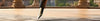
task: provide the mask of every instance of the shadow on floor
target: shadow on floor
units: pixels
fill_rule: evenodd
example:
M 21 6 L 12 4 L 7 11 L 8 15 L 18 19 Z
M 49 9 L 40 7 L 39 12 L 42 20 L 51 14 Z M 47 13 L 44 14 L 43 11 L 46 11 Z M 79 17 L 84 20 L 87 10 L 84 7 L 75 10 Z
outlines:
M 100 21 L 100 20 L 96 20 L 84 19 L 77 19 L 73 20 L 65 19 L 52 19 L 48 20 L 37 20 L 40 21 Z

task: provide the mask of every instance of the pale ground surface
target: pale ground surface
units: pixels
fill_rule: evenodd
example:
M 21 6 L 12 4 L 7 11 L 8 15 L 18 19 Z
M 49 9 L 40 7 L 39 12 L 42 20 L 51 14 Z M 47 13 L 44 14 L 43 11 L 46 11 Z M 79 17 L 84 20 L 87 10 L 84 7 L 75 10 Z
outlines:
M 44 12 L 42 19 L 41 17 L 42 20 L 47 19 L 70 19 L 70 20 L 74 19 L 78 19 L 80 16 L 80 14 L 85 14 L 89 17 L 92 17 L 88 19 L 96 20 L 100 20 L 99 16 L 100 18 L 100 9 L 45 9 Z M 0 9 L 0 21 L 20 21 L 18 20 L 23 21 L 23 20 L 26 21 L 33 21 L 37 20 L 38 14 L 39 16 L 39 11 L 41 10 L 37 9 Z M 20 18 L 19 16 L 20 14 Z

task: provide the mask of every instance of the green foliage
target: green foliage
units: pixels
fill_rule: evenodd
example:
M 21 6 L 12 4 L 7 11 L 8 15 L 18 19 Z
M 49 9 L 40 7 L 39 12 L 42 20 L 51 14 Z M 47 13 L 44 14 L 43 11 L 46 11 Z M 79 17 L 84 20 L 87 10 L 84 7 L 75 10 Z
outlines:
M 75 1 L 74 4 L 68 3 L 69 0 L 56 0 L 56 6 L 73 6 L 71 5 L 75 6 L 79 4 L 77 3 L 79 2 Z
M 98 7 L 98 4 L 94 3 L 94 0 L 90 0 L 90 6 L 97 7 Z
M 66 2 L 66 6 L 71 6 L 71 4 L 67 3 Z
M 56 5 L 58 6 L 65 6 L 64 3 L 60 3 L 58 4 Z
M 30 5 L 32 5 L 33 1 L 34 0 L 30 0 Z
M 68 0 L 56 0 L 56 6 L 66 6 L 66 1 Z
M 98 4 L 94 4 L 94 7 L 98 7 L 99 5 Z
M 72 6 L 77 6 L 78 4 L 78 2 L 74 1 L 74 5 Z

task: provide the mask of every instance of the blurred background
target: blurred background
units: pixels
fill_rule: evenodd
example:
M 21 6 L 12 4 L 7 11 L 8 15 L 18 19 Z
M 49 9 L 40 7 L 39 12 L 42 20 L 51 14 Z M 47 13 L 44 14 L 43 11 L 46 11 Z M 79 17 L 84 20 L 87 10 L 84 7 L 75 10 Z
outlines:
M 99 19 L 100 15 L 100 9 L 70 9 L 62 8 L 64 9 L 60 8 L 46 8 L 44 11 L 44 13 L 42 17 L 41 19 L 40 17 L 40 21 L 79 21 L 79 20 L 79 19 L 85 17 L 83 18 L 87 18 L 88 19 L 85 21 L 89 21 L 87 20 L 91 21 L 97 21 L 95 20 L 100 21 L 100 17 Z M 40 12 L 40 9 L 36 8 L 30 8 L 28 9 L 0 9 L 0 21 L 37 21 L 38 19 L 37 18 Z M 48 0 L 47 5 L 45 6 L 50 7 L 65 7 L 63 6 L 68 7 L 73 7 L 78 6 L 78 1 L 80 0 Z M 88 3 L 89 7 L 100 7 L 100 0 L 88 0 Z M 5 1 L 1 0 L 0 1 L 0 6 L 11 6 L 13 2 L 13 0 L 3 0 Z M 24 0 L 22 1 L 25 6 L 29 6 L 33 4 L 34 2 L 34 0 Z M 35 2 L 39 4 L 37 4 L 38 6 L 40 4 L 40 0 L 39 0 Z M 84 20 L 80 20 L 81 21 L 82 21 Z M 5 5 L 2 5 L 3 4 Z
M 80 0 L 48 0 L 47 5 L 48 6 L 77 6 L 78 5 L 78 1 Z M 88 0 L 88 4 L 92 7 L 99 7 L 100 3 L 99 1 L 100 1 L 100 0 L 92 0 Z M 23 0 L 24 5 L 27 6 L 32 4 L 33 2 L 34 4 L 34 0 Z M 12 5 L 13 0 L 5 0 L 4 4 L 6 4 L 3 6 L 8 6 Z M 40 0 L 36 1 L 36 2 L 40 2 L 38 1 Z M 2 0 L 0 2 L 1 4 Z

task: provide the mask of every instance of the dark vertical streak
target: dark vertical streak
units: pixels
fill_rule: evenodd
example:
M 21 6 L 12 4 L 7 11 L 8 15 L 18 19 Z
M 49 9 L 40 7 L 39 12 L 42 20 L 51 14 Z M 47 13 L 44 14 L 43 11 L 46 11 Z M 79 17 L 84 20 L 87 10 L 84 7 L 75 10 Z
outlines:
M 40 6 L 41 12 L 40 10 L 40 14 L 38 18 L 39 19 L 42 17 L 45 6 L 46 6 L 47 0 L 41 0 Z

